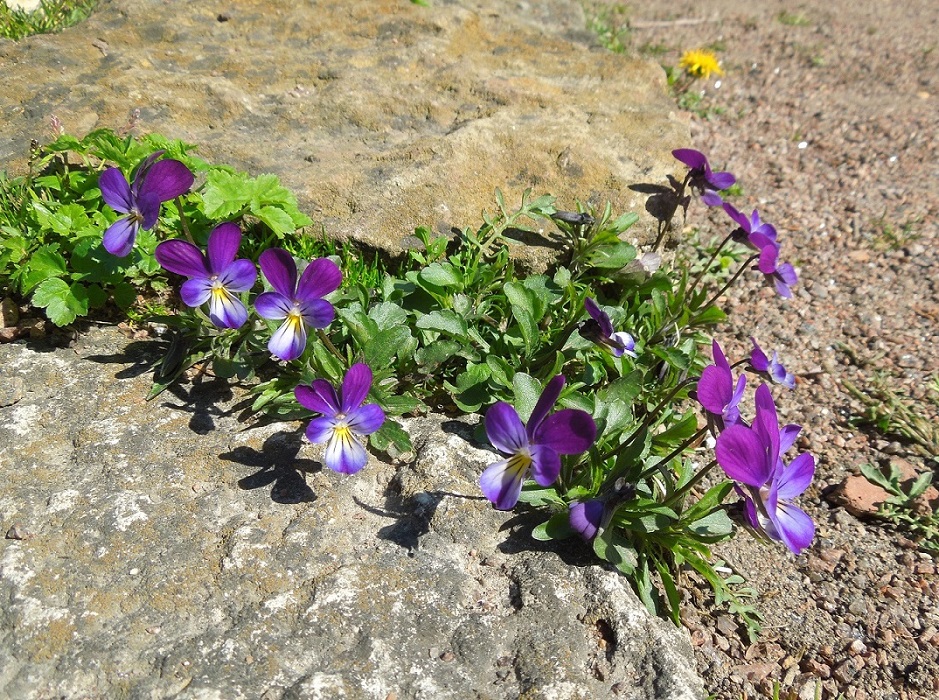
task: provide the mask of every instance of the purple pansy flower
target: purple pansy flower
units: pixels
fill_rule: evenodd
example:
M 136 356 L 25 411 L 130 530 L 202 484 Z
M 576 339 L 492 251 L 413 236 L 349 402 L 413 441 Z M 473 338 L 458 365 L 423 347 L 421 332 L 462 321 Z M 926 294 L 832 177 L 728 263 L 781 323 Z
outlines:
M 614 332 L 610 317 L 604 312 L 600 308 L 592 298 L 587 297 L 584 301 L 584 306 L 592 320 L 586 321 L 581 324 L 579 331 L 580 335 L 597 344 L 609 348 L 614 356 L 619 357 L 625 354 L 635 358 L 635 341 L 629 333 L 623 332 Z
M 523 482 L 531 470 L 534 480 L 544 487 L 557 480 L 561 467 L 560 455 L 581 453 L 590 448 L 596 438 L 596 426 L 590 414 L 578 409 L 563 409 L 549 416 L 549 412 L 559 397 L 566 380 L 559 374 L 547 384 L 538 401 L 526 426 L 512 406 L 504 402 L 498 402 L 488 410 L 484 419 L 487 436 L 494 447 L 508 455 L 508 459 L 490 465 L 481 475 L 480 486 L 485 496 L 500 510 L 508 510 L 515 506 L 519 498 Z
M 791 373 L 779 362 L 778 353 L 774 350 L 770 360 L 758 344 L 754 337 L 750 337 L 754 349 L 751 351 L 750 360 L 751 367 L 756 371 L 765 375 L 774 383 L 779 384 L 789 389 L 794 389 L 795 385 L 795 376 Z
M 364 404 L 372 382 L 372 372 L 367 365 L 359 363 L 350 367 L 343 380 L 340 399 L 332 385 L 324 379 L 315 379 L 310 386 L 300 385 L 295 388 L 295 397 L 303 407 L 323 415 L 311 421 L 305 433 L 313 444 L 327 443 L 323 459 L 327 467 L 340 473 L 351 474 L 357 472 L 366 464 L 368 457 L 361 439 L 377 431 L 383 424 L 386 415 L 377 404 Z
M 756 250 L 761 250 L 765 245 L 777 242 L 777 231 L 771 224 L 761 221 L 758 211 L 755 208 L 749 217 L 728 203 L 723 203 L 723 209 L 739 226 L 738 234 L 740 231 L 745 235 L 734 238 L 748 244 Z
M 322 298 L 339 287 L 342 276 L 336 264 L 325 258 L 315 259 L 306 267 L 298 281 L 296 262 L 286 250 L 275 248 L 266 250 L 260 255 L 259 262 L 262 272 L 275 291 L 261 293 L 255 300 L 255 308 L 262 317 L 273 320 L 286 319 L 273 335 L 268 345 L 270 352 L 280 360 L 290 361 L 301 356 L 306 346 L 307 327 L 324 328 L 331 323 L 335 315 L 334 307 Z
M 189 277 L 181 286 L 180 295 L 185 305 L 196 308 L 208 302 L 210 319 L 217 327 L 240 328 L 247 321 L 247 310 L 236 294 L 250 290 L 256 280 L 257 272 L 253 263 L 246 259 L 235 259 L 241 242 L 241 231 L 235 223 L 223 223 L 215 228 L 210 234 L 207 247 L 207 256 L 192 243 L 177 238 L 162 242 L 155 248 L 155 256 L 160 265 L 171 272 Z
M 739 403 L 743 395 L 747 379 L 743 374 L 738 378 L 735 386 L 731 367 L 718 343 L 715 339 L 712 344 L 713 364 L 705 367 L 698 382 L 696 391 L 698 400 L 708 413 L 719 431 L 738 422 L 740 418 Z
M 736 481 L 745 499 L 746 512 L 751 525 L 772 539 L 783 542 L 796 555 L 810 544 L 814 536 L 815 528 L 810 516 L 790 502 L 806 491 L 814 474 L 814 457 L 808 453 L 799 454 L 787 467 L 781 458 L 782 448 L 790 446 L 798 433 L 797 426 L 787 426 L 781 432 L 771 393 L 767 385 L 761 385 L 756 391 L 756 418 L 751 428 L 741 424 L 730 426 L 718 436 L 715 451 L 718 462 L 730 478 Z
M 158 151 L 145 159 L 138 167 L 130 184 L 118 168 L 110 167 L 104 170 L 98 179 L 103 200 L 114 210 L 125 215 L 113 223 L 104 233 L 103 246 L 110 253 L 119 257 L 126 257 L 133 247 L 139 228 L 149 230 L 157 222 L 162 202 L 174 199 L 189 190 L 194 181 L 194 175 L 182 162 L 172 159 L 155 161 L 164 151 Z
M 677 149 L 672 151 L 672 155 L 690 169 L 685 179 L 692 188 L 700 194 L 703 202 L 708 206 L 720 206 L 723 202 L 717 191 L 724 190 L 732 186 L 736 181 L 735 175 L 728 172 L 713 172 L 705 155 L 694 149 Z
M 602 499 L 591 499 L 582 502 L 573 500 L 569 505 L 569 523 L 572 529 L 586 541 L 593 540 L 601 526 L 606 509 L 606 505 Z
M 779 257 L 780 247 L 778 243 L 763 234 L 756 233 L 749 235 L 749 241 L 760 250 L 758 265 L 759 270 L 766 276 L 766 280 L 773 283 L 778 294 L 785 298 L 790 298 L 792 294 L 790 288 L 798 282 L 798 276 L 793 266 L 789 263 L 779 263 Z

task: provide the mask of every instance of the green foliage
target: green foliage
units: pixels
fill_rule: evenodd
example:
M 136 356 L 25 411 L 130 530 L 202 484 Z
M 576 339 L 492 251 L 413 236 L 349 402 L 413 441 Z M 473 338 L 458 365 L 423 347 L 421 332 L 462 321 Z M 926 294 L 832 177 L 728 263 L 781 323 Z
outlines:
M 930 471 L 924 472 L 907 485 L 903 483 L 905 479 L 896 465 L 890 464 L 887 473 L 870 464 L 861 464 L 860 471 L 868 480 L 884 489 L 890 496 L 881 504 L 878 515 L 909 535 L 923 550 L 935 555 L 939 554 L 939 513 L 934 512 L 929 506 L 920 502 L 923 495 L 932 484 L 934 474 Z
M 253 257 L 276 240 L 289 247 L 309 249 L 311 244 L 295 232 L 312 222 L 299 211 L 295 198 L 273 175 L 250 176 L 227 167 L 212 166 L 193 154 L 194 146 L 155 134 L 140 137 L 122 136 L 109 129 L 99 129 L 80 139 L 65 134 L 31 154 L 29 174 L 14 178 L 0 174 L 0 293 L 30 300 L 31 305 L 43 309 L 50 320 L 61 327 L 110 304 L 125 313 L 141 293 L 150 296 L 167 289 L 167 278 L 152 255 L 162 232 L 181 232 L 183 218 L 196 241 L 203 244 L 214 225 L 221 220 L 235 220 L 246 232 L 243 250 Z M 101 247 L 102 232 L 119 216 L 103 203 L 97 181 L 106 164 L 120 168 L 129 179 L 138 164 L 158 149 L 186 164 L 203 182 L 177 201 L 176 207 L 166 203 L 157 228 L 139 232 L 136 245 L 128 258 L 115 258 Z
M 42 33 L 53 33 L 74 25 L 87 18 L 97 6 L 99 0 L 41 0 L 39 7 L 34 11 L 26 11 L 18 8 L 14 9 L 4 2 L 0 2 L 0 37 L 15 40 Z

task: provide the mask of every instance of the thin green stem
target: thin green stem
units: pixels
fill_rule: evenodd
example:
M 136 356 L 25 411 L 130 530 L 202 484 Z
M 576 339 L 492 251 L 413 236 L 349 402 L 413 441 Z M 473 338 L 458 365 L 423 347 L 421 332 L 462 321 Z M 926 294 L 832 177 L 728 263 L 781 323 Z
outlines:
M 177 196 L 174 200 L 175 205 L 179 214 L 181 226 L 184 234 L 187 240 L 194 245 L 196 245 L 189 228 L 187 218 L 184 212 L 181 197 Z
M 637 481 L 641 481 L 657 471 L 663 471 L 663 468 L 673 459 L 680 454 L 692 444 L 703 436 L 708 431 L 707 427 L 704 427 L 682 443 L 666 456 L 640 474 L 637 478 Z
M 750 256 L 729 281 L 714 295 L 702 307 L 705 310 L 716 302 L 736 281 L 740 276 L 749 266 L 752 262 L 759 258 L 760 253 L 755 253 Z
M 670 496 L 662 505 L 669 507 L 676 503 L 681 501 L 689 491 L 697 485 L 709 472 L 717 463 L 716 458 L 706 465 L 697 473 L 682 487 Z
M 691 295 L 699 282 L 725 245 L 732 239 L 734 231 L 731 231 L 720 244 L 696 276 L 689 287 L 688 292 L 689 296 Z
M 318 336 L 330 352 L 344 364 L 346 363 L 346 359 L 337 349 L 322 329 L 317 329 Z

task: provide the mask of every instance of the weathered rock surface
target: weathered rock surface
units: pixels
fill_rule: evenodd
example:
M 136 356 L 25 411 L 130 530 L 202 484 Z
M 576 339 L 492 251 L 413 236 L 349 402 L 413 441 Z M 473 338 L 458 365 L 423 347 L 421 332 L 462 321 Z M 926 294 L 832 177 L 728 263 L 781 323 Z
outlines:
M 82 134 L 96 127 L 120 128 L 139 109 L 138 130 L 159 132 L 199 144 L 204 157 L 256 173 L 274 172 L 297 194 L 304 209 L 331 234 L 395 250 L 418 224 L 447 232 L 452 227 L 479 226 L 482 209 L 494 209 L 493 190 L 501 187 L 509 204 L 518 203 L 525 188 L 558 195 L 561 208 L 575 208 L 575 200 L 640 212 L 644 218 L 634 229 L 638 239 L 646 241 L 655 221 L 643 211 L 644 196 L 627 188 L 633 183 L 660 183 L 676 167 L 669 150 L 688 145 L 688 124 L 675 114 L 660 67 L 649 61 L 609 53 L 592 44 L 579 3 L 562 0 L 435 0 L 428 9 L 403 0 L 305 3 L 235 0 L 215 6 L 178 0 L 105 0 L 90 20 L 59 35 L 33 37 L 18 43 L 0 41 L 2 133 L 0 137 L 0 160 L 23 170 L 31 137 L 48 140 L 50 118 L 55 114 L 70 133 Z M 539 251 L 543 259 L 554 254 L 549 246 Z
M 538 551 L 523 517 L 495 511 L 480 497 L 475 480 L 494 455 L 471 441 L 472 426 L 432 417 L 409 422 L 415 444 L 413 459 L 392 465 L 375 459 L 354 478 L 322 469 L 317 448 L 302 440 L 302 424 L 246 426 L 236 417 L 237 394 L 209 381 L 146 403 L 147 363 L 159 356 L 159 340 L 130 342 L 111 329 L 83 333 L 69 349 L 19 343 L 0 345 L 0 528 L 0 676 L 0 697 L 273 698 L 697 698 L 701 694 L 685 632 L 647 614 L 621 577 L 594 564 L 576 546 Z

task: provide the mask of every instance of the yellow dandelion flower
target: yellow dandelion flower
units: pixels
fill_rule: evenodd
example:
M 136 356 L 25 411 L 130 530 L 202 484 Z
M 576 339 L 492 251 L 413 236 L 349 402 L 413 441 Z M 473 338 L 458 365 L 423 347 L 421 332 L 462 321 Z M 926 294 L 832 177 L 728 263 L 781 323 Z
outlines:
M 711 52 L 700 50 L 689 50 L 683 54 L 679 64 L 690 76 L 697 78 L 709 78 L 711 74 L 723 75 L 723 72 L 715 55 Z

